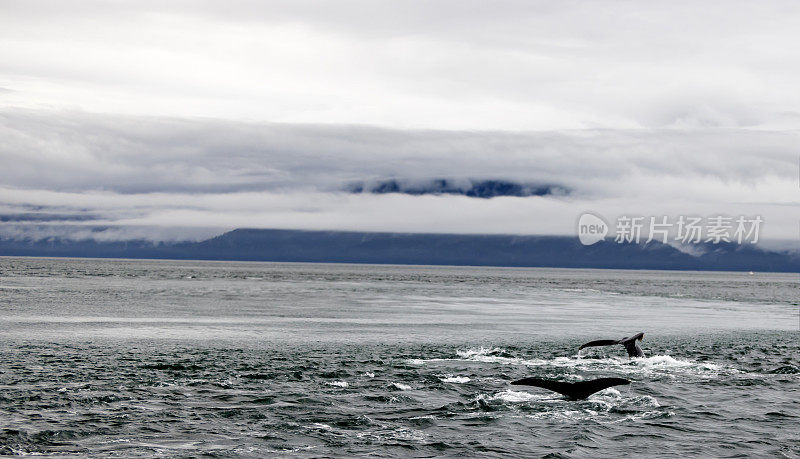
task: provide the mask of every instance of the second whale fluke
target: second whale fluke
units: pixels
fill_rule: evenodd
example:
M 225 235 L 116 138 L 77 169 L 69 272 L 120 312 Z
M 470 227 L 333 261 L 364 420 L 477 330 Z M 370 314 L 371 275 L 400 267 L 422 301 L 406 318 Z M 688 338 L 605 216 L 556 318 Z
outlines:
M 641 332 L 632 336 L 620 339 L 621 340 L 598 340 L 589 342 L 584 344 L 579 347 L 579 351 L 587 347 L 604 346 L 620 344 L 624 346 L 627 352 L 629 357 L 645 357 L 644 353 L 639 345 L 639 341 L 643 339 L 645 333 Z
M 601 378 L 589 381 L 584 381 L 572 383 L 560 381 L 549 380 L 538 378 L 524 378 L 510 383 L 513 385 L 521 385 L 539 387 L 553 391 L 563 395 L 570 400 L 582 400 L 597 392 L 613 386 L 630 384 L 629 380 L 621 378 Z

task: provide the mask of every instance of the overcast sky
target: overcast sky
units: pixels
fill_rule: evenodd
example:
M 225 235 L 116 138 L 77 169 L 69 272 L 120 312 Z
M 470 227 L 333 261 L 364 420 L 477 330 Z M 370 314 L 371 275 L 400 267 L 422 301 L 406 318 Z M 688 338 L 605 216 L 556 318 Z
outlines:
M 766 239 L 797 239 L 800 210 L 798 175 L 800 144 L 800 2 L 667 2 L 597 1 L 587 2 L 384 1 L 46 2 L 0 0 L 0 214 L 58 213 L 57 227 L 104 224 L 119 227 L 107 237 L 196 238 L 239 227 L 532 234 L 574 234 L 577 216 L 588 210 L 612 220 L 621 215 L 763 215 Z M 433 179 L 495 179 L 562 186 L 570 191 L 566 196 L 476 198 L 458 196 L 346 193 L 347 184 L 391 178 L 423 181 Z M 5 234 L 35 230 L 11 221 L 0 228 Z M 65 223 L 63 216 L 83 216 Z

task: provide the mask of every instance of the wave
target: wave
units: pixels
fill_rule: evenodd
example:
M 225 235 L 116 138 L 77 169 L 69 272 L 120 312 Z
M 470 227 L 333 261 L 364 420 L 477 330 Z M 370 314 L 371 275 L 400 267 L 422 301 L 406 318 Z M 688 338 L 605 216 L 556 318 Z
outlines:
M 605 371 L 612 370 L 627 374 L 655 374 L 686 373 L 701 376 L 715 377 L 724 374 L 733 374 L 741 372 L 735 369 L 708 362 L 701 362 L 685 359 L 680 359 L 667 355 L 656 355 L 648 357 L 631 359 L 626 357 L 589 358 L 580 356 L 564 357 L 557 357 L 549 359 L 527 358 L 515 356 L 508 349 L 497 347 L 481 347 L 459 350 L 455 351 L 459 358 L 449 359 L 434 359 L 418 361 L 417 365 L 437 361 L 467 361 L 539 367 L 548 367 L 567 368 L 585 371 Z
M 330 425 L 323 423 L 321 423 L 317 422 L 310 425 L 309 428 L 323 430 L 333 430 L 333 429 Z
M 504 348 L 495 347 L 489 348 L 480 347 L 476 349 L 457 350 L 456 354 L 460 357 L 465 360 L 477 361 L 489 363 L 515 364 L 534 365 L 542 365 L 547 364 L 547 360 L 538 359 L 528 360 L 514 357 L 513 354 Z
M 418 358 L 405 360 L 406 364 L 417 366 L 432 364 L 446 364 L 450 362 L 471 362 L 537 368 L 541 377 L 552 377 L 574 381 L 580 381 L 587 378 L 591 379 L 591 374 L 606 375 L 611 372 L 622 377 L 637 378 L 671 378 L 688 376 L 692 378 L 707 379 L 718 379 L 722 377 L 756 377 L 761 376 L 717 363 L 678 358 L 668 355 L 654 355 L 646 358 L 610 357 L 594 358 L 577 355 L 557 357 L 545 359 L 520 356 L 513 351 L 500 347 L 476 347 L 456 350 L 456 356 L 449 358 L 422 359 Z M 778 373 L 792 373 L 795 368 L 781 368 L 774 371 Z M 550 371 L 554 374 L 541 374 L 541 370 Z
M 627 392 L 623 393 L 613 388 L 609 388 L 581 401 L 569 401 L 557 394 L 545 392 L 534 392 L 506 390 L 493 394 L 480 394 L 475 398 L 475 402 L 486 409 L 493 411 L 503 409 L 523 412 L 529 418 L 546 419 L 564 421 L 578 421 L 590 419 L 605 423 L 614 423 L 629 420 L 651 419 L 656 417 L 671 416 L 670 412 L 663 410 L 656 398 L 649 396 L 632 396 Z
M 800 368 L 792 365 L 785 365 L 774 369 L 767 372 L 769 374 L 796 374 L 800 373 Z
M 466 383 L 470 381 L 470 377 L 458 376 L 448 376 L 441 378 L 441 381 L 447 383 L 453 383 L 462 384 Z
M 480 356 L 501 357 L 507 357 L 511 355 L 506 349 L 497 347 L 486 348 L 482 347 L 475 349 L 457 350 L 456 352 L 460 357 L 469 358 Z
M 491 395 L 479 394 L 476 398 L 477 401 L 500 401 L 510 403 L 559 401 L 563 400 L 562 396 L 552 393 L 541 394 L 539 393 L 532 393 L 524 391 L 515 391 L 510 389 Z
M 403 427 L 389 428 L 383 428 L 362 432 L 358 432 L 354 435 L 360 439 L 375 442 L 385 442 L 389 441 L 394 442 L 398 441 L 418 443 L 427 439 L 428 435 L 418 430 Z

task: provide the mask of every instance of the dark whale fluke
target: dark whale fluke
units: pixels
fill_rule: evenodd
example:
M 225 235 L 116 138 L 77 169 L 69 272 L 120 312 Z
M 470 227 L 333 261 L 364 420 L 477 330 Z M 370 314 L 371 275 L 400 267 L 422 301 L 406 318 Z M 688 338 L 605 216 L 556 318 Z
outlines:
M 599 391 L 613 386 L 630 384 L 630 381 L 622 378 L 600 378 L 595 380 L 572 383 L 534 378 L 524 378 L 510 383 L 513 385 L 523 385 L 539 387 L 553 391 L 563 395 L 567 398 L 573 400 L 582 400 Z
M 635 335 L 618 340 L 598 340 L 589 342 L 584 344 L 579 347 L 579 351 L 586 347 L 605 346 L 609 345 L 622 344 L 626 349 L 629 357 L 646 357 L 638 343 L 643 339 L 644 333 L 640 332 Z

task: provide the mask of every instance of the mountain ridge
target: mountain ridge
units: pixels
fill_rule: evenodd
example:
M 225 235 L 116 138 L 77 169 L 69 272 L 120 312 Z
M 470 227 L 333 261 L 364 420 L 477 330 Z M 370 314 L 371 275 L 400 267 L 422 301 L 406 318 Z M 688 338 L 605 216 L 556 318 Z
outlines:
M 766 251 L 752 246 L 727 243 L 699 245 L 701 255 L 691 255 L 669 245 L 657 242 L 646 244 L 619 244 L 608 239 L 589 246 L 582 245 L 575 236 L 545 236 L 403 233 L 261 229 L 242 228 L 230 231 L 215 237 L 197 242 L 154 243 L 146 240 L 115 241 L 73 240 L 54 238 L 39 240 L 0 239 L 0 256 L 44 256 L 67 257 L 176 259 L 293 262 L 438 265 L 574 268 L 749 271 L 800 272 L 800 255 L 795 253 Z

